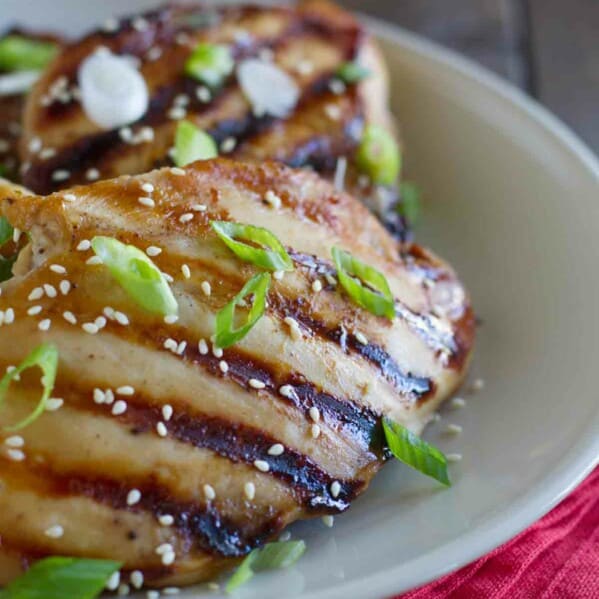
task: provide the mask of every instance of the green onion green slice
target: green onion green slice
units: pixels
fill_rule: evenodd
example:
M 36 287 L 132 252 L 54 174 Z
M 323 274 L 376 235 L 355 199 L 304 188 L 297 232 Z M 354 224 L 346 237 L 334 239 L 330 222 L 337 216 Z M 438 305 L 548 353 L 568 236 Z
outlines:
M 401 201 L 397 208 L 400 214 L 404 216 L 409 226 L 414 226 L 418 220 L 420 213 L 420 197 L 421 193 L 419 187 L 413 183 L 405 181 L 400 184 L 400 189 Z
M 300 559 L 305 552 L 306 546 L 305 541 L 299 540 L 297 541 L 283 541 L 268 543 L 264 547 L 255 549 L 248 555 L 237 569 L 229 580 L 226 586 L 226 592 L 231 593 L 252 578 L 255 573 L 266 570 L 288 568 Z
M 212 88 L 220 87 L 225 79 L 230 75 L 233 70 L 235 64 L 229 47 L 225 45 L 205 43 L 200 43 L 194 49 L 185 64 L 185 74 L 207 85 Z
M 11 382 L 25 370 L 34 367 L 39 367 L 42 371 L 43 375 L 41 380 L 43 387 L 42 395 L 35 409 L 24 419 L 13 425 L 2 427 L 6 431 L 14 431 L 19 430 L 29 425 L 35 420 L 44 412 L 46 404 L 54 387 L 58 363 L 58 349 L 52 344 L 42 344 L 36 348 L 14 369 L 6 373 L 0 381 L 0 405 L 4 402 Z
M 0 283 L 12 278 L 12 267 L 17 258 L 18 254 L 8 257 L 0 256 Z M 2 216 L 0 219 L 0 247 L 12 239 L 14 230 L 6 218 Z
M 337 274 L 340 283 L 346 292 L 355 303 L 377 316 L 385 316 L 391 320 L 395 317 L 394 300 L 387 281 L 384 275 L 374 268 L 362 262 L 347 252 L 337 247 L 332 247 L 332 254 L 337 270 Z
M 31 39 L 20 35 L 8 35 L 0 40 L 0 71 L 42 70 L 52 59 L 58 51 L 58 47 L 55 43 L 44 41 Z
M 383 427 L 387 444 L 394 457 L 418 471 L 438 481 L 447 487 L 451 485 L 447 472 L 447 460 L 443 453 L 433 446 L 425 442 L 416 435 L 400 424 L 384 416 Z
M 365 127 L 356 155 L 356 162 L 359 169 L 368 175 L 375 184 L 386 185 L 392 185 L 396 181 L 401 169 L 401 156 L 398 145 L 393 136 L 382 127 L 370 124 Z
M 3 215 L 0 219 L 0 248 L 7 242 L 12 239 L 14 230 L 12 226 Z
M 0 594 L 0 599 L 92 599 L 99 596 L 103 590 L 110 576 L 120 568 L 122 564 L 113 560 L 90 559 L 57 556 L 42 559 L 33 564 L 25 573 L 7 586 Z
M 371 74 L 370 70 L 364 67 L 357 62 L 353 61 L 343 63 L 337 70 L 335 74 L 337 78 L 342 80 L 345 84 L 354 84 L 366 78 Z
M 251 278 L 231 301 L 219 311 L 216 317 L 216 326 L 215 343 L 217 347 L 226 348 L 236 343 L 245 337 L 264 313 L 267 295 L 270 283 L 270 273 L 261 273 Z M 253 301 L 244 324 L 235 328 L 235 312 L 238 304 L 248 295 L 253 295 Z
M 177 127 L 175 137 L 174 156 L 173 158 L 176 165 L 182 167 L 197 160 L 205 160 L 217 157 L 218 153 L 217 145 L 212 137 L 189 121 L 180 121 Z
M 100 257 L 113 276 L 128 294 L 133 299 L 144 309 L 155 314 L 165 315 L 175 315 L 179 312 L 177 302 L 168 284 L 158 268 L 146 254 L 134 246 L 125 244 L 113 238 L 101 236 L 92 238 L 92 247 L 96 255 Z
M 290 271 L 294 269 L 292 260 L 283 246 L 276 236 L 265 228 L 245 224 L 223 221 L 211 221 L 211 226 L 222 240 L 239 258 L 268 270 L 275 271 L 279 270 Z

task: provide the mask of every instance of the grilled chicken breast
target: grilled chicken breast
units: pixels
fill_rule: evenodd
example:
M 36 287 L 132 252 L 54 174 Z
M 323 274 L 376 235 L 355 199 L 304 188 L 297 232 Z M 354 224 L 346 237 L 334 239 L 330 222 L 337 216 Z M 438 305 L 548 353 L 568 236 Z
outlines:
M 399 199 L 397 189 L 385 190 L 369 183 L 355 168 L 353 158 L 364 124 L 376 124 L 393 131 L 393 124 L 388 108 L 387 72 L 381 56 L 372 39 L 350 14 L 322 0 L 309 0 L 295 8 L 250 6 L 212 8 L 175 6 L 120 21 L 68 45 L 48 69 L 31 94 L 26 107 L 21 154 L 28 167 L 23 176 L 24 184 L 42 195 L 78 183 L 143 172 L 172 163 L 169 154 L 179 119 L 188 119 L 213 136 L 223 153 L 240 160 L 278 160 L 295 167 L 308 166 L 333 180 L 336 170 L 338 183 L 345 179 L 346 188 L 381 213 L 390 228 L 401 235 L 405 224 L 393 208 Z M 199 42 L 229 44 L 236 61 L 256 56 L 273 61 L 293 78 L 301 93 L 296 107 L 286 118 L 256 117 L 232 73 L 221 89 L 210 95 L 204 85 L 184 74 L 184 64 Z M 145 116 L 130 126 L 106 131 L 88 119 L 77 97 L 78 69 L 82 61 L 101 46 L 115 53 L 135 57 L 149 90 L 150 104 Z M 345 85 L 335 75 L 340 66 L 349 61 L 358 61 L 370 71 L 370 76 L 355 85 Z M 46 159 L 32 139 L 41 140 L 41 147 L 57 153 Z M 347 172 L 342 175 L 347 160 Z
M 123 572 L 141 569 L 148 585 L 183 584 L 209 579 L 297 519 L 343 512 L 385 462 L 380 416 L 387 415 L 419 433 L 441 401 L 458 385 L 464 374 L 473 342 L 473 318 L 466 294 L 450 267 L 418 245 L 400 246 L 361 204 L 312 173 L 273 163 L 254 165 L 218 159 L 73 188 L 44 198 L 4 189 L 0 210 L 16 228 L 29 232 L 31 244 L 21 252 L 13 278 L 1 285 L 0 309 L 6 316 L 0 330 L 0 370 L 19 363 L 41 342 L 52 342 L 59 348 L 59 367 L 53 395 L 65 403 L 19 432 L 24 443 L 0 445 L 0 583 L 10 580 L 33 560 L 48 554 L 110 558 L 124 562 Z M 216 314 L 259 269 L 238 259 L 210 229 L 211 218 L 265 226 L 285 244 L 295 269 L 272 280 L 266 313 L 242 341 L 222 351 L 210 344 Z M 88 241 L 97 235 L 110 236 L 150 252 L 156 265 L 167 275 L 179 306 L 179 320 L 168 323 L 140 308 L 117 284 L 106 267 L 93 261 Z M 355 306 L 337 283 L 330 253 L 335 244 L 383 272 L 396 299 L 396 317 L 392 322 Z M 2 426 L 15 422 L 31 411 L 40 396 L 39 372 L 32 368 L 15 381 L 0 412 Z M 282 199 L 278 208 L 264 201 L 269 190 Z M 139 197 L 152 197 L 155 206 L 141 205 Z M 165 542 L 175 560 L 164 559 Z

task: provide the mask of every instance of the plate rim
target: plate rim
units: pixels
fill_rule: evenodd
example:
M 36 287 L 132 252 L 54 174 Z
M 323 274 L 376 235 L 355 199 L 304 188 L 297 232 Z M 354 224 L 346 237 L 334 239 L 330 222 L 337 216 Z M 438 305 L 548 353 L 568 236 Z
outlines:
M 304 599 L 345 599 L 350 596 L 365 599 L 378 599 L 384 596 L 395 596 L 438 579 L 472 562 L 513 538 L 547 513 L 581 483 L 599 463 L 599 430 L 599 411 L 584 431 L 577 445 L 573 446 L 551 473 L 517 500 L 494 514 L 486 523 L 420 557 L 386 570 L 380 571 L 358 581 L 352 580 L 300 595 Z M 599 183 L 599 159 L 584 141 L 567 125 L 536 100 L 485 67 L 449 48 L 411 32 L 398 25 L 387 23 L 377 18 L 353 11 L 376 38 L 400 45 L 415 54 L 433 61 L 480 86 L 486 91 L 512 104 L 568 150 Z M 504 519 L 508 511 L 510 515 L 509 525 Z M 409 573 L 404 572 L 410 564 Z

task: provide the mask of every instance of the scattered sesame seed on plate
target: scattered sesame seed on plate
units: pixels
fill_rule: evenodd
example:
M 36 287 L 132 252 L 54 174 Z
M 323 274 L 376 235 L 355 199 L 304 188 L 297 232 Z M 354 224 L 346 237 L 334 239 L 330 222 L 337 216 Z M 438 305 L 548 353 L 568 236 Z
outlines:
M 470 388 L 472 392 L 476 392 L 480 391 L 484 388 L 485 384 L 485 381 L 481 378 L 476 378 L 472 383 L 470 387 Z
M 282 542 L 285 542 L 291 539 L 291 532 L 287 530 L 286 530 L 279 536 L 278 540 Z
M 154 186 L 152 183 L 146 182 L 141 185 L 142 192 L 143 191 L 146 193 L 152 193 L 154 190 Z
M 176 351 L 177 354 L 179 355 L 183 355 L 187 346 L 187 342 L 185 341 L 181 341 L 178 345 Z
M 162 555 L 162 556 L 161 560 L 162 564 L 167 566 L 173 564 L 176 558 L 176 556 L 174 552 L 167 552 Z
M 314 292 L 320 292 L 322 289 L 322 282 L 318 279 L 317 279 L 312 283 L 311 287 Z
M 130 589 L 129 585 L 125 583 L 121 583 L 118 588 L 117 591 L 117 595 L 120 596 L 125 596 L 129 595 L 130 591 Z
M 144 196 L 138 198 L 138 203 L 147 207 L 151 208 L 155 207 L 155 202 L 152 198 Z
M 56 289 L 53 285 L 49 284 L 43 284 L 43 288 L 46 295 L 50 298 L 55 298 L 57 297 L 57 293 Z
M 9 437 L 8 437 L 4 440 L 4 444 L 9 447 L 12 448 L 21 448 L 23 447 L 25 443 L 23 437 L 19 435 L 14 435 Z
M 454 397 L 450 402 L 451 407 L 457 409 L 462 408 L 466 406 L 466 400 L 460 397 Z
M 129 325 L 129 318 L 123 313 L 119 311 L 115 311 L 115 319 L 120 325 L 125 326 Z
M 154 257 L 159 255 L 162 253 L 162 249 L 156 246 L 149 246 L 146 250 L 146 254 L 151 257 Z
M 57 539 L 62 537 L 64 533 L 64 530 L 62 526 L 57 524 L 57 525 L 50 526 L 50 527 L 46 529 L 44 534 L 49 537 Z
M 337 498 L 339 495 L 341 490 L 341 486 L 339 482 L 335 480 L 331 484 L 330 490 L 333 498 Z
M 57 264 L 53 264 L 50 266 L 50 270 L 56 273 L 61 274 L 66 274 L 67 271 L 65 267 L 61 265 Z
M 159 421 L 156 425 L 156 430 L 157 434 L 161 437 L 166 437 L 168 433 L 168 431 L 166 426 L 163 421 Z
M 96 324 L 92 322 L 87 322 L 82 325 L 82 328 L 86 333 L 91 334 L 97 334 L 99 330 Z
M 284 452 L 284 447 L 281 443 L 278 443 L 274 444 L 269 448 L 267 453 L 272 456 L 279 456 L 283 454 Z
M 222 360 L 219 363 L 219 368 L 223 374 L 227 373 L 229 368 L 228 364 L 226 361 Z
M 264 389 L 266 386 L 264 382 L 260 380 L 254 378 L 250 378 L 248 382 L 249 386 L 255 389 Z
M 91 266 L 95 265 L 99 265 L 103 264 L 103 262 L 100 256 L 95 255 L 91 257 L 86 261 L 86 264 Z
M 38 300 L 42 298 L 44 294 L 44 291 L 42 287 L 35 287 L 30 293 L 28 297 L 28 301 L 33 301 Z
M 66 311 L 64 312 L 63 313 L 63 318 L 68 322 L 74 325 L 77 324 L 77 319 L 75 315 L 70 311 Z
M 163 405 L 161 410 L 164 420 L 168 422 L 171 418 L 173 414 L 173 409 L 171 405 L 170 404 L 167 404 Z
M 64 400 L 61 398 L 49 398 L 46 403 L 45 406 L 45 410 L 49 412 L 52 412 L 57 410 L 61 408 L 64 404 Z
M 172 515 L 168 514 L 164 514 L 164 515 L 159 516 L 158 520 L 161 525 L 164 526 L 170 526 L 174 524 L 174 518 Z
M 195 204 L 191 206 L 191 210 L 195 212 L 204 212 L 207 210 L 207 206 L 203 204 Z
M 4 313 L 4 323 L 7 324 L 11 324 L 13 323 L 15 319 L 15 315 L 14 310 L 13 308 L 7 308 Z
M 171 174 L 178 176 L 182 176 L 186 174 L 185 170 L 179 167 L 172 167 L 169 169 Z
M 96 168 L 88 168 L 85 174 L 85 178 L 89 181 L 95 181 L 99 179 L 100 177 L 100 173 L 98 169 Z
M 139 570 L 135 570 L 131 572 L 130 577 L 130 581 L 133 587 L 137 589 L 141 589 L 143 585 L 144 581 L 144 577 L 143 573 Z
M 95 319 L 94 324 L 98 327 L 98 331 L 105 327 L 107 323 L 107 319 L 103 316 L 100 316 Z
M 156 547 L 155 552 L 157 555 L 162 555 L 166 553 L 173 552 L 174 552 L 174 549 L 171 543 L 163 543 L 162 544 Z
M 326 515 L 322 517 L 322 520 L 323 524 L 329 528 L 332 528 L 334 524 L 334 517 L 331 515 Z
M 59 182 L 67 180 L 70 176 L 70 171 L 69 171 L 65 169 L 58 169 L 54 171 L 53 172 L 51 176 L 51 177 L 54 182 Z
M 171 338 L 168 338 L 164 341 L 163 346 L 164 348 L 171 351 L 176 352 L 177 347 L 178 345 L 177 341 Z
M 80 241 L 76 248 L 78 252 L 79 251 L 86 251 L 90 249 L 91 248 L 91 244 L 90 240 L 85 239 Z
M 311 432 L 311 436 L 315 439 L 319 438 L 319 437 L 321 433 L 321 429 L 319 425 L 314 423 L 311 427 L 310 432 Z
M 320 412 L 318 408 L 314 406 L 311 406 L 309 410 L 309 415 L 312 420 L 316 423 L 318 423 L 320 419 Z
M 217 346 L 215 345 L 213 345 L 212 350 L 212 352 L 215 357 L 220 358 L 223 356 L 223 350 Z
M 121 400 L 117 400 L 112 407 L 111 413 L 116 416 L 120 415 L 126 412 L 127 408 L 127 404 L 125 401 Z
M 193 213 L 183 213 L 179 218 L 179 222 L 182 223 L 187 223 L 191 221 L 194 217 Z
M 126 500 L 128 506 L 132 506 L 138 503 L 141 499 L 141 492 L 137 489 L 131 489 L 128 494 Z
M 202 291 L 206 296 L 210 296 L 211 294 L 211 286 L 209 282 L 207 281 L 202 281 L 201 286 Z
M 69 293 L 71 289 L 71 285 L 70 281 L 66 280 L 62 280 L 59 284 L 59 289 L 62 295 L 65 296 Z
M 191 277 L 191 272 L 189 267 L 187 264 L 183 264 L 181 267 L 181 271 L 185 279 L 190 279 Z
M 444 431 L 445 433 L 457 435 L 461 433 L 463 429 L 462 426 L 455 424 L 448 424 Z
M 339 79 L 332 79 L 329 84 L 329 88 L 331 92 L 337 95 L 340 95 L 344 93 L 346 89 L 344 82 Z
M 18 449 L 8 449 L 6 453 L 7 453 L 8 458 L 12 461 L 18 462 L 26 460 L 25 459 L 25 454 L 22 450 Z
M 41 331 L 47 331 L 50 329 L 51 325 L 51 320 L 49 319 L 44 319 L 38 323 L 38 329 Z
M 172 596 L 173 595 L 177 595 L 180 593 L 180 589 L 177 587 L 167 587 L 162 590 L 164 595 L 168 595 Z
M 120 572 L 116 571 L 109 577 L 106 583 L 105 587 L 108 591 L 109 590 L 113 591 L 117 589 L 120 583 Z
M 200 339 L 198 343 L 198 350 L 201 355 L 207 355 L 209 351 L 208 346 L 208 345 L 205 339 Z
M 289 399 L 293 399 L 294 397 L 294 388 L 290 385 L 284 385 L 279 388 L 279 392 L 282 396 L 287 398 Z
M 42 306 L 38 305 L 36 305 L 31 307 L 27 310 L 27 314 L 31 316 L 38 315 L 42 310 Z
M 196 96 L 200 102 L 207 103 L 211 101 L 212 97 L 212 95 L 208 87 L 204 86 L 198 86 L 196 89 Z
M 461 461 L 463 457 L 462 454 L 458 453 L 449 453 L 445 455 L 447 462 L 452 462 L 452 463 Z
M 269 463 L 263 460 L 255 460 L 253 463 L 254 465 L 259 471 L 264 472 L 268 472 L 270 469 Z
M 233 137 L 229 136 L 229 137 L 225 138 L 221 144 L 220 147 L 221 152 L 226 154 L 232 152 L 235 148 L 237 144 L 237 140 Z
M 135 390 L 133 386 L 129 385 L 123 385 L 125 386 L 121 386 L 116 389 L 116 393 L 120 395 L 131 396 L 135 394 Z
M 167 115 L 169 119 L 174 120 L 180 120 L 185 118 L 187 113 L 186 109 L 181 106 L 175 106 L 168 110 Z
M 250 482 L 246 482 L 244 486 L 244 493 L 247 499 L 252 500 L 254 499 L 255 495 L 255 487 L 254 483 Z
M 204 494 L 206 499 L 210 501 L 210 500 L 214 500 L 216 496 L 216 493 L 213 487 L 209 484 L 204 484 L 203 487 Z
M 94 388 L 93 393 L 93 399 L 94 403 L 99 404 L 103 404 L 105 401 L 105 392 L 102 390 L 98 388 Z

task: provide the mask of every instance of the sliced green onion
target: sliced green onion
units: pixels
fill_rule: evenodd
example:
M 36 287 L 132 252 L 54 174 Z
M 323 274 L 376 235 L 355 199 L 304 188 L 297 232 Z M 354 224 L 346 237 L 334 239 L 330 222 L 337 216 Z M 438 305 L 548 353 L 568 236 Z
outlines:
M 370 124 L 366 126 L 356 154 L 356 162 L 359 169 L 368 175 L 375 184 L 392 185 L 399 175 L 401 167 L 401 157 L 398 145 L 393 136 L 380 126 Z
M 377 316 L 385 316 L 391 320 L 395 317 L 394 299 L 385 276 L 381 272 L 357 259 L 347 252 L 336 247 L 332 247 L 332 254 L 337 270 L 339 281 L 346 292 L 354 302 Z
M 275 271 L 279 270 L 288 271 L 294 270 L 293 263 L 286 250 L 276 236 L 265 228 L 245 224 L 223 221 L 211 221 L 211 226 L 222 240 L 239 258 L 268 270 Z M 243 241 L 252 242 L 250 244 Z
M 216 317 L 216 326 L 215 343 L 217 347 L 226 348 L 236 343 L 244 338 L 262 316 L 264 312 L 266 304 L 266 299 L 270 282 L 270 274 L 266 273 L 261 273 L 253 277 L 246 283 L 242 289 L 230 302 L 219 311 Z M 236 307 L 244 298 L 252 293 L 253 296 L 252 305 L 248 313 L 246 321 L 241 327 L 234 328 Z
M 175 150 L 173 159 L 177 166 L 182 167 L 197 160 L 205 160 L 217 157 L 218 153 L 217 145 L 212 137 L 188 121 L 180 121 L 177 127 L 175 138 Z
M 150 312 L 162 315 L 177 315 L 178 307 L 175 297 L 160 271 L 145 253 L 134 246 L 125 244 L 113 238 L 98 236 L 93 238 L 91 244 L 94 251 L 108 268 L 112 275 L 123 288 L 141 307 Z
M 433 446 L 425 442 L 416 435 L 400 424 L 384 416 L 383 427 L 387 444 L 394 457 L 418 471 L 434 479 L 447 486 L 451 485 L 447 472 L 447 461 L 443 453 Z
M 371 74 L 370 70 L 366 68 L 355 61 L 343 63 L 337 70 L 335 74 L 337 78 L 342 80 L 345 84 L 351 84 L 356 83 L 366 78 Z
M 34 70 L 41 70 L 50 62 L 57 52 L 58 48 L 57 45 L 51 42 L 31 39 L 17 35 L 8 35 L 0 40 L 0 70 L 7 71 Z
M 15 262 L 17 258 L 17 255 L 15 255 L 7 258 L 0 256 L 0 283 L 8 280 L 13 277 L 12 269 Z
M 234 67 L 234 60 L 229 47 L 224 45 L 204 43 L 200 43 L 194 49 L 185 64 L 185 74 L 213 88 L 219 87 L 228 75 L 230 75 Z
M 92 599 L 99 596 L 111 575 L 121 568 L 121 563 L 109 560 L 62 557 L 48 557 L 35 562 L 25 573 L 7 586 L 0 594 L 0 599 Z
M 226 592 L 231 593 L 252 578 L 255 573 L 266 570 L 288 568 L 300 559 L 305 551 L 306 546 L 304 541 L 283 541 L 269 543 L 261 548 L 254 549 L 243 561 L 229 580 L 226 586 Z
M 414 226 L 418 220 L 420 213 L 420 197 L 421 193 L 419 187 L 413 183 L 405 181 L 400 184 L 401 201 L 397 208 L 400 214 L 404 216 L 409 226 Z
M 58 350 L 53 344 L 42 344 L 36 348 L 14 369 L 6 373 L 0 381 L 0 406 L 4 401 L 11 382 L 25 370 L 34 367 L 39 367 L 42 371 L 43 375 L 41 380 L 43 387 L 43 393 L 35 409 L 26 417 L 15 425 L 2 427 L 6 431 L 14 431 L 19 430 L 29 425 L 43 413 L 47 402 L 54 387 L 58 362 Z
M 8 241 L 12 239 L 14 230 L 12 226 L 6 218 L 3 215 L 0 219 L 0 248 Z

